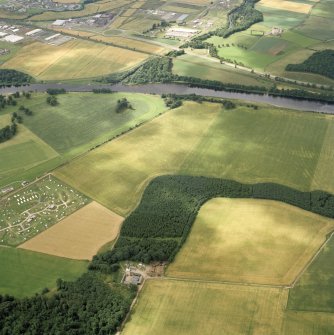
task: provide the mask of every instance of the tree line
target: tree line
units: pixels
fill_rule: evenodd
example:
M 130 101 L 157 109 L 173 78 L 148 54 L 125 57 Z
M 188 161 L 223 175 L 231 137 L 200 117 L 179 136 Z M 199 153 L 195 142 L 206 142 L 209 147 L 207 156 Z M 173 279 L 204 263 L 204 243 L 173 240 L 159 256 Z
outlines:
M 94 257 L 90 265 L 90 270 L 99 270 L 105 272 L 112 272 L 112 266 L 123 260 L 133 260 L 147 263 L 153 261 L 172 261 L 186 239 L 195 220 L 200 207 L 208 200 L 217 197 L 267 199 L 281 201 L 308 211 L 328 217 L 334 218 L 334 195 L 323 191 L 303 192 L 282 185 L 270 183 L 250 184 L 244 184 L 231 180 L 203 177 L 166 175 L 158 177 L 151 181 L 146 189 L 138 206 L 125 220 L 121 229 L 120 236 L 113 249 Z

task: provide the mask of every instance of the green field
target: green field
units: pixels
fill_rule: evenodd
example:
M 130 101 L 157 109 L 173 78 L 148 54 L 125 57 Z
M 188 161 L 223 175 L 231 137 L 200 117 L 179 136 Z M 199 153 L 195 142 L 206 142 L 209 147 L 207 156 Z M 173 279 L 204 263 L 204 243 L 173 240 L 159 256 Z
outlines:
M 0 184 L 5 185 L 1 181 L 11 175 L 16 175 L 32 168 L 39 164 L 58 157 L 58 153 L 52 148 L 22 124 L 19 124 L 16 136 L 9 141 L 0 144 L 0 154 L 1 158 L 0 163 Z M 3 127 L 10 124 L 10 114 L 5 114 L 0 116 L 0 125 Z
M 185 103 L 183 107 L 172 111 L 122 137 L 72 162 L 56 171 L 56 176 L 120 214 L 128 214 L 136 205 L 148 181 L 158 175 L 172 173 L 216 177 L 239 180 L 243 182 L 273 182 L 290 186 L 300 190 L 321 189 L 333 192 L 334 184 L 331 172 L 327 167 L 333 164 L 334 156 L 330 149 L 333 137 L 332 133 L 334 118 L 330 116 L 289 111 L 268 107 L 263 107 L 256 110 L 241 106 L 232 111 L 223 110 L 220 105 L 204 103 Z
M 334 229 L 334 220 L 328 219 L 280 202 L 261 200 L 231 199 L 217 198 L 207 202 L 201 209 L 192 229 L 189 237 L 174 261 L 168 268 L 167 276 L 184 278 L 266 284 L 287 285 L 292 283 L 325 240 L 328 233 Z
M 33 111 L 33 116 L 23 116 L 23 124 L 19 126 L 17 135 L 9 141 L 0 144 L 0 155 L 7 160 L 0 160 L 0 185 L 5 185 L 17 180 L 34 177 L 57 166 L 66 160 L 110 139 L 128 130 L 136 125 L 151 119 L 165 110 L 164 102 L 160 97 L 151 95 L 125 93 L 105 94 L 83 93 L 69 93 L 58 96 L 59 105 L 54 107 L 46 104 L 46 94 L 38 93 L 32 95 L 32 99 L 19 98 L 17 107 L 8 107 L 0 111 L 0 124 L 7 125 L 10 121 L 10 113 L 18 111 L 18 106 L 23 105 Z M 125 96 L 132 105 L 133 109 L 129 109 L 120 113 L 115 112 L 117 100 Z
M 264 86 L 269 87 L 270 83 L 262 79 L 255 75 L 245 73 L 244 71 L 238 70 L 222 64 L 214 62 L 209 62 L 205 59 L 201 59 L 200 57 L 186 55 L 175 58 L 173 61 L 173 73 L 183 76 L 187 76 L 198 77 L 202 79 L 215 80 L 227 83 L 240 84 L 241 81 L 244 85 Z
M 9 245 L 13 246 L 22 243 L 56 223 L 62 219 L 88 203 L 89 199 L 83 195 L 69 187 L 50 175 L 37 181 L 18 191 L 0 199 L 1 212 L 0 213 L 0 244 Z
M 334 250 L 334 240 L 331 239 L 316 259 L 303 275 L 295 287 L 290 290 L 288 305 L 288 309 L 293 310 L 320 312 L 334 312 L 334 301 L 333 296 L 334 284 L 333 280 L 334 274 L 333 264 Z
M 140 334 L 151 335 L 173 335 L 177 334 L 188 335 L 247 335 L 255 334 L 264 335 L 280 335 L 283 312 L 287 297 L 287 290 L 281 289 L 215 284 L 206 283 L 162 280 L 147 281 L 140 294 L 139 299 L 131 315 L 131 320 L 126 324 L 123 334 L 128 335 Z
M 0 294 L 9 294 L 18 297 L 30 296 L 46 287 L 51 289 L 56 287 L 56 281 L 59 277 L 65 280 L 73 280 L 86 271 L 87 266 L 87 262 L 83 261 L 76 261 L 67 259 L 38 253 L 19 249 L 4 247 L 0 247 L 0 265 L 1 269 L 0 284 Z

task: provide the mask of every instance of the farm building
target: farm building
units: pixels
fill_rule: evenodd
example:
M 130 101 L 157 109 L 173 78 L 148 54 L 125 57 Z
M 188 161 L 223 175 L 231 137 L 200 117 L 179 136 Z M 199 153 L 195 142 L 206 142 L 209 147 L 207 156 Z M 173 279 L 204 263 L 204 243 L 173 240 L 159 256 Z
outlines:
M 59 19 L 55 21 L 51 24 L 54 26 L 63 26 L 66 22 L 66 20 L 61 20 Z
M 13 35 L 8 35 L 3 38 L 4 41 L 12 43 L 16 43 L 24 39 L 25 38 L 18 35 L 15 35 L 11 34 Z
M 183 14 L 179 17 L 178 17 L 176 21 L 178 25 L 179 23 L 179 25 L 181 24 L 185 24 L 186 20 L 186 18 L 190 15 L 186 14 Z
M 194 35 L 199 31 L 195 29 L 184 28 L 178 27 L 173 27 L 169 29 L 168 30 L 165 35 L 167 37 L 177 37 L 186 38 L 190 37 Z

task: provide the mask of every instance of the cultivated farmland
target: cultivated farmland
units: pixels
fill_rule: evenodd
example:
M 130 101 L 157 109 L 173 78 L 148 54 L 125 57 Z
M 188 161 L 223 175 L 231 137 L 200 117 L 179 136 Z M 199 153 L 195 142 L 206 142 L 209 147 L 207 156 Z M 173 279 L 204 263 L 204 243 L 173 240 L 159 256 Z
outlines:
M 75 259 L 90 259 L 97 253 L 101 246 L 113 240 L 117 237 L 123 218 L 117 215 L 95 202 L 92 202 L 66 218 L 57 224 L 21 245 L 20 248 L 44 253 L 57 256 Z
M 46 287 L 52 289 L 56 287 L 56 280 L 60 278 L 68 280 L 74 280 L 87 270 L 87 262 L 83 261 L 68 260 L 63 258 L 51 256 L 25 250 L 5 247 L 0 247 L 0 265 L 1 269 L 0 284 L 0 294 L 8 294 L 20 297 L 30 296 L 40 291 Z
M 180 334 L 185 335 L 212 335 L 231 334 L 235 335 L 248 334 L 271 335 L 280 335 L 283 313 L 287 297 L 287 290 L 281 289 L 216 284 L 201 282 L 162 280 L 153 280 L 146 283 L 131 316 L 131 321 L 127 323 L 123 332 L 124 335 L 140 334 L 151 335 L 155 334 L 164 335 Z
M 54 46 L 35 42 L 24 47 L 12 58 L 2 65 L 3 68 L 13 68 L 27 73 L 41 80 L 59 80 L 85 78 L 91 78 L 126 70 L 142 62 L 147 59 L 148 55 L 130 50 L 79 40 L 72 40 L 60 46 Z
M 220 105 L 210 104 L 201 105 L 194 103 L 187 103 L 185 107 L 169 112 L 112 142 L 102 146 L 96 150 L 56 171 L 55 175 L 77 187 L 107 207 L 122 215 L 130 212 L 136 204 L 149 180 L 156 175 L 169 173 L 176 171 L 201 139 L 204 134 L 221 109 Z
M 242 200 L 217 198 L 209 201 L 202 207 L 193 227 L 189 237 L 173 263 L 168 267 L 167 276 L 186 278 L 267 284 L 291 284 L 303 268 L 326 239 L 326 235 L 334 229 L 334 220 L 328 219 L 280 202 L 260 200 Z
M 190 175 L 202 175 L 239 180 L 243 182 L 262 182 L 269 181 L 303 190 L 318 188 L 331 192 L 333 191 L 332 174 L 330 170 L 325 173 L 325 164 L 329 164 L 334 158 L 328 149 L 331 142 L 331 133 L 327 131 L 334 121 L 333 117 L 307 113 L 301 113 L 265 107 L 254 110 L 244 107 L 239 107 L 233 111 L 223 110 L 219 104 L 201 103 L 185 103 L 183 107 L 169 112 L 157 119 L 63 167 L 56 171 L 57 176 L 121 215 L 129 213 L 137 204 L 148 181 L 157 175 L 171 173 L 178 173 Z

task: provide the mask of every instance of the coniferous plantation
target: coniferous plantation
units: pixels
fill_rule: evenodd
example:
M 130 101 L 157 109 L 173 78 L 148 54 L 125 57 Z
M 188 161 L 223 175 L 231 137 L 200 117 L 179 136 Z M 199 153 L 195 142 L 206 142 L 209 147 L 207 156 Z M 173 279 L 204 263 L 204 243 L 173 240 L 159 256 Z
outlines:
M 316 52 L 312 55 L 306 60 L 302 63 L 298 64 L 288 64 L 286 68 L 287 71 L 306 72 L 318 74 L 329 77 L 334 79 L 334 50 L 325 50 Z
M 334 218 L 334 195 L 321 191 L 303 192 L 281 185 L 268 183 L 256 184 L 244 184 L 231 180 L 203 177 L 181 176 L 161 176 L 153 180 L 146 189 L 139 205 L 124 222 L 121 230 L 120 237 L 113 250 L 100 255 L 95 256 L 89 269 L 97 269 L 103 272 L 112 272 L 110 266 L 123 260 L 133 260 L 147 263 L 153 261 L 172 261 L 178 251 L 186 239 L 193 223 L 201 206 L 207 201 L 216 197 L 265 199 L 281 201 L 323 216 Z

